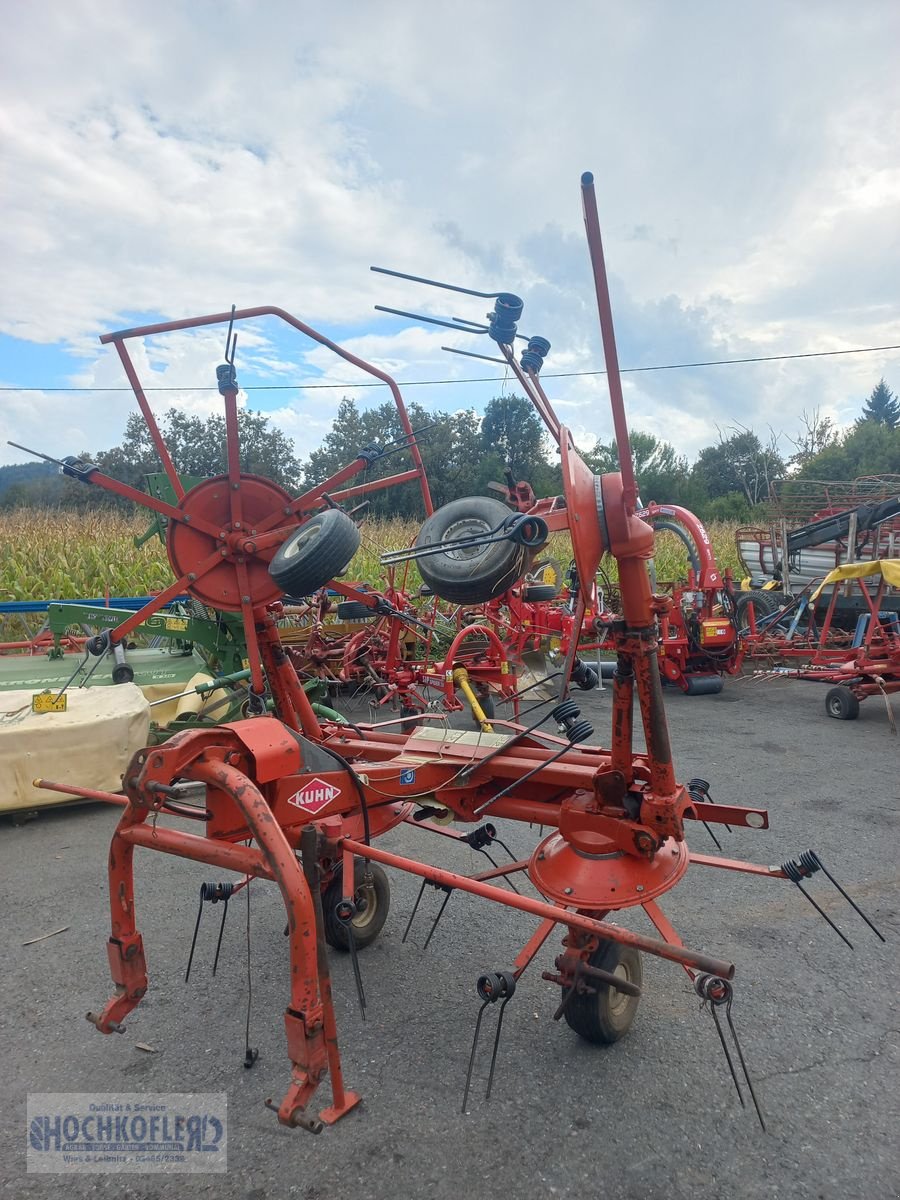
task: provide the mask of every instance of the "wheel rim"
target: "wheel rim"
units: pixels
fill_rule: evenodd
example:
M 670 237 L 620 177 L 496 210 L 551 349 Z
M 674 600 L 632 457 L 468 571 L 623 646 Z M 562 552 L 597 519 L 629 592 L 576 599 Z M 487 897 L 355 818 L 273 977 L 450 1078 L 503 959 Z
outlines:
M 314 520 L 309 522 L 301 528 L 291 541 L 284 544 L 282 548 L 282 558 L 287 559 L 293 559 L 300 551 L 319 530 L 319 522 Z
M 446 530 L 442 540 L 446 542 L 458 539 L 479 536 L 490 532 L 491 526 L 483 519 L 472 517 L 465 517 L 451 524 Z M 489 547 L 484 545 L 443 551 L 446 557 L 455 561 L 468 562 L 479 558 L 485 554 Z
M 363 932 L 374 922 L 378 909 L 378 900 L 374 883 L 370 889 L 363 885 L 355 890 L 354 899 L 358 906 L 361 900 L 365 908 L 353 917 L 351 923 L 355 931 Z
M 608 1000 L 608 1007 L 610 1019 L 615 1025 L 620 1026 L 626 1018 L 634 998 L 610 985 Z M 620 961 L 612 974 L 626 982 L 632 982 L 630 969 L 626 963 Z

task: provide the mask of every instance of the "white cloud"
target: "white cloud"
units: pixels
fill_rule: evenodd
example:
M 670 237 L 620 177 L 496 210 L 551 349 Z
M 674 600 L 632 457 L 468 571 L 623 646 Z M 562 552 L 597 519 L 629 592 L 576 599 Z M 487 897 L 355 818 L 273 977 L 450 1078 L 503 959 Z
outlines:
M 896 281 L 900 272 L 900 92 L 895 65 L 900 9 L 879 2 L 850 11 L 834 0 L 810 8 L 765 2 L 749 7 L 653 3 L 632 7 L 575 0 L 551 17 L 537 0 L 509 10 L 464 0 L 446 12 L 393 0 L 376 5 L 270 4 L 160 2 L 152 10 L 78 1 L 64 7 L 13 6 L 0 52 L 0 245 L 7 283 L 0 297 L 0 331 L 79 354 L 85 386 L 122 384 L 116 355 L 96 348 L 96 334 L 146 313 L 171 317 L 259 304 L 278 304 L 315 326 L 350 332 L 346 343 L 403 379 L 491 375 L 495 368 L 442 354 L 440 345 L 485 347 L 450 330 L 412 330 L 372 312 L 374 302 L 480 320 L 487 302 L 389 281 L 367 271 L 373 262 L 482 288 L 512 288 L 527 298 L 522 328 L 552 339 L 546 372 L 599 369 L 602 358 L 581 226 L 578 176 L 594 169 L 623 366 L 895 343 L 900 341 Z M 897 381 L 897 353 L 803 363 L 627 377 L 631 420 L 691 453 L 730 420 L 783 429 L 814 404 L 848 421 L 881 373 Z M 115 442 L 128 397 L 34 395 L 7 405 L 2 419 L 8 435 L 42 432 L 65 451 Z M 347 394 L 383 403 L 387 392 L 353 390 L 354 369 L 301 341 L 289 347 L 265 325 L 241 336 L 240 356 L 266 381 L 348 382 Z M 148 382 L 170 386 L 206 379 L 220 352 L 220 336 L 195 335 L 151 346 Z M 253 394 L 306 451 L 325 430 L 342 391 Z M 548 390 L 587 436 L 610 436 L 604 379 L 547 379 Z M 406 398 L 449 409 L 483 403 L 497 387 L 461 386 L 411 391 Z M 211 411 L 216 394 L 156 394 L 153 404 Z

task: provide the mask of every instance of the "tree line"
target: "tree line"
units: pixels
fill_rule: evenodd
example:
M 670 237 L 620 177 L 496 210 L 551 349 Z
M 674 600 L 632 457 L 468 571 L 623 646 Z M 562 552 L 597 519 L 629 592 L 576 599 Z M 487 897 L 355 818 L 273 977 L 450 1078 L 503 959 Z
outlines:
M 651 433 L 635 431 L 630 438 L 641 499 L 683 505 L 705 519 L 747 520 L 768 498 L 773 484 L 788 479 L 853 479 L 862 475 L 900 473 L 900 402 L 882 378 L 867 399 L 856 422 L 842 431 L 816 409 L 803 412 L 799 431 L 785 437 L 794 450 L 785 455 L 773 430 L 764 441 L 751 429 L 738 424 L 719 431 L 717 441 L 701 449 L 694 463 Z M 529 400 L 510 394 L 489 401 L 482 417 L 470 409 L 452 413 L 428 411 L 414 401 L 407 406 L 436 506 L 469 494 L 483 494 L 488 484 L 510 472 L 516 480 L 529 480 L 538 496 L 561 491 L 560 469 L 542 424 Z M 390 402 L 361 411 L 352 399 L 343 398 L 324 442 L 301 462 L 290 439 L 261 412 L 239 411 L 242 469 L 274 479 L 292 493 L 324 481 L 363 451 L 384 451 L 354 482 L 377 479 L 409 469 L 410 461 L 394 404 Z M 176 467 L 182 476 L 200 478 L 226 471 L 224 418 L 220 415 L 201 418 L 172 407 L 159 423 Z M 47 468 L 0 467 L 0 507 L 41 506 L 83 507 L 124 502 Z M 121 444 L 109 450 L 80 456 L 114 477 L 143 490 L 146 476 L 161 468 L 144 421 L 137 412 L 129 417 Z M 409 483 L 370 495 L 371 515 L 421 516 L 418 484 Z M 583 456 L 597 474 L 619 469 L 615 443 L 599 441 Z

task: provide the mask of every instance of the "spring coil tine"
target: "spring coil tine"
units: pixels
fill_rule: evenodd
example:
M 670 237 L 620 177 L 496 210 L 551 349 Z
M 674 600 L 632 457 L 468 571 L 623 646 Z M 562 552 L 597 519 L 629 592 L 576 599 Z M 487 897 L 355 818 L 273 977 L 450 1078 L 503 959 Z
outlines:
M 491 1059 L 485 1099 L 490 1099 L 497 1060 L 505 1008 L 514 994 L 516 985 L 515 975 L 510 972 L 502 971 L 498 973 L 503 985 L 503 998 L 500 1006 Z
M 550 715 L 559 725 L 564 725 L 567 720 L 576 719 L 580 717 L 580 709 L 575 701 L 569 698 L 559 703 L 551 710 Z
M 694 987 L 704 1004 L 709 1003 L 715 1026 L 742 1109 L 746 1106 L 732 1057 L 727 1044 L 718 1013 L 720 1007 L 725 1006 L 726 1018 L 736 1053 L 762 1129 L 766 1131 L 765 1120 L 753 1086 L 731 1013 L 734 993 L 730 981 L 702 972 L 694 979 Z
M 446 888 L 446 894 L 444 898 L 423 946 L 423 950 L 427 949 L 432 937 L 436 930 L 437 926 L 441 919 L 453 892 L 451 888 Z
M 853 944 L 810 894 L 802 888 L 801 880 L 806 879 L 820 869 L 819 861 L 812 850 L 800 855 L 797 860 L 789 860 L 781 865 L 781 869 L 789 880 L 794 883 L 801 893 L 845 943 L 850 949 L 854 949 Z
M 815 851 L 808 849 L 799 854 L 797 860 L 791 860 L 781 865 L 781 869 L 790 880 L 800 887 L 800 880 L 811 876 L 820 870 L 864 921 L 882 942 L 886 942 L 886 938 L 829 871 Z
M 589 721 L 583 719 L 574 722 L 567 726 L 566 731 L 570 744 L 575 745 L 579 744 L 588 740 L 593 736 L 594 731 L 593 727 Z
M 425 889 L 427 883 L 427 879 L 423 878 L 421 884 L 417 897 L 401 940 L 401 944 L 405 943 L 409 934 Z
M 731 1013 L 733 997 L 733 990 L 726 1001 L 726 1019 L 730 1029 L 735 1047 L 743 1072 L 762 1130 L 766 1132 L 766 1125 L 758 1099 L 747 1067 Z
M 688 782 L 687 787 L 690 796 L 697 802 L 715 804 L 715 802 L 709 793 L 709 782 L 701 778 L 693 778 Z M 722 848 L 719 844 L 717 839 L 705 822 L 703 822 L 714 841 L 720 849 Z M 725 823 L 724 827 L 729 833 L 733 832 L 729 824 Z
M 486 1093 L 486 1100 L 490 1098 L 499 1047 L 503 1018 L 506 1005 L 512 997 L 516 988 L 516 978 L 514 972 L 506 971 L 498 971 L 479 976 L 476 985 L 476 991 L 482 1002 L 478 1012 L 465 1083 L 461 1112 L 465 1116 L 484 1012 L 488 1006 L 501 1001 L 494 1041 Z
M 573 746 L 589 739 L 593 734 L 593 727 L 589 722 L 580 718 L 580 710 L 573 700 L 569 698 L 559 703 L 551 712 L 566 735 L 569 744 L 554 753 L 545 762 L 530 770 L 518 779 L 504 788 L 474 811 L 477 817 L 498 800 L 526 782 L 546 767 L 557 761 Z
M 366 1010 L 367 1004 L 358 957 L 355 935 L 352 922 L 357 912 L 357 905 L 351 900 L 340 900 L 336 906 L 335 915 L 338 921 L 344 926 L 347 937 L 347 946 L 350 956 L 352 969 L 362 1021 L 366 1022 Z
M 214 904 L 222 900 L 224 904 L 222 918 L 217 943 L 212 974 L 216 975 L 228 902 L 234 890 L 234 884 L 230 882 L 214 882 L 206 881 L 200 886 L 198 911 L 194 929 L 185 977 L 185 984 L 189 981 L 204 903 L 209 902 Z

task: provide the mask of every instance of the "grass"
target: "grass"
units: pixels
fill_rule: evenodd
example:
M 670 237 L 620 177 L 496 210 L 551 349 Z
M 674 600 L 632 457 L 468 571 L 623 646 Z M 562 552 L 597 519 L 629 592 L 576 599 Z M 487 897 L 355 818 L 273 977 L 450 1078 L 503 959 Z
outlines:
M 169 586 L 173 577 L 164 548 L 155 536 L 138 549 L 133 540 L 145 531 L 149 518 L 143 514 L 125 515 L 105 510 L 85 511 L 19 509 L 4 513 L 0 534 L 0 602 L 35 600 L 91 598 L 108 593 L 113 596 L 137 596 Z M 346 576 L 347 580 L 363 580 L 377 587 L 385 576 L 378 560 L 381 553 L 411 545 L 420 526 L 415 520 L 394 519 L 363 524 L 361 531 L 361 544 Z M 688 557 L 679 539 L 669 532 L 657 537 L 656 570 L 661 582 L 685 577 Z M 739 578 L 733 523 L 716 522 L 708 528 L 720 571 L 730 567 Z M 543 554 L 557 558 L 565 567 L 572 554 L 567 534 L 554 534 Z M 615 560 L 605 559 L 603 564 L 611 580 L 616 580 Z M 420 581 L 415 568 L 410 568 L 407 585 L 415 589 Z M 403 568 L 398 568 L 397 581 L 402 582 Z

